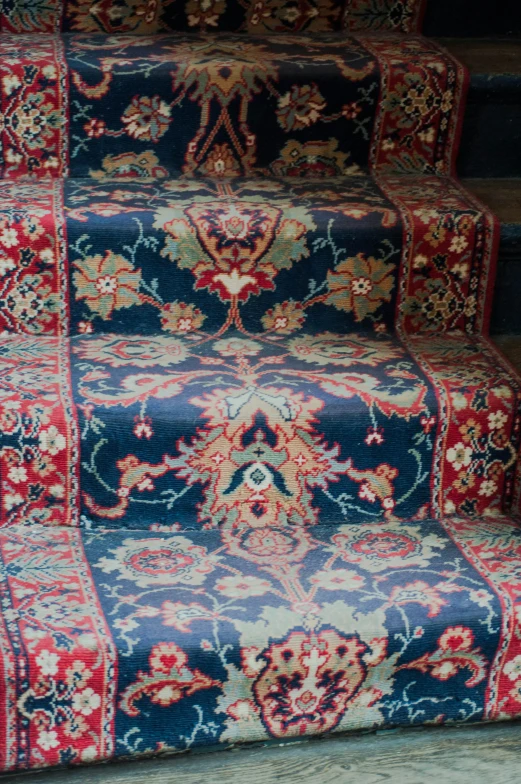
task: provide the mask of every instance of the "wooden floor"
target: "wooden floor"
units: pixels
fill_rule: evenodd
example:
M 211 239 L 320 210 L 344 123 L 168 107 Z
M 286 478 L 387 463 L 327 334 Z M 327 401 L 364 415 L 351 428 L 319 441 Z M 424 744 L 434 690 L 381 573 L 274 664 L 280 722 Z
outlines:
M 488 725 L 460 728 L 435 728 L 411 730 L 390 730 L 371 734 L 253 748 L 189 754 L 167 759 L 105 765 L 55 772 L 31 773 L 0 777 L 0 784 L 120 784 L 228 784 L 431 784 L 518 784 L 521 777 L 521 723 Z

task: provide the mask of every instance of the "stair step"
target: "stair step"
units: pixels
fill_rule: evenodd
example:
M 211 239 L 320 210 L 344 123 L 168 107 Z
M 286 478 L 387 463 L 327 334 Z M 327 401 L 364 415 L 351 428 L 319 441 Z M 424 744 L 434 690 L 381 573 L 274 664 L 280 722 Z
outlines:
M 251 335 L 230 329 L 223 334 L 153 335 L 82 335 L 71 338 L 11 335 L 0 346 L 1 399 L 8 416 L 2 451 L 3 501 L 0 524 L 39 523 L 127 529 L 174 525 L 175 530 L 292 524 L 298 526 L 343 520 L 415 519 L 442 514 L 492 515 L 518 505 L 519 482 L 513 477 L 512 455 L 518 451 L 520 384 L 488 340 L 454 333 L 409 336 L 405 343 L 393 335 L 313 333 Z M 32 491 L 25 500 L 18 491 L 21 471 Z M 37 451 L 45 460 L 30 458 Z
M 294 330 L 307 321 L 317 328 L 345 332 L 392 329 L 397 324 L 406 331 L 458 329 L 480 333 L 488 322 L 495 228 L 492 216 L 455 182 L 438 177 L 386 176 L 349 176 L 323 181 L 292 178 L 133 181 L 47 180 L 34 185 L 7 181 L 0 183 L 0 203 L 3 289 L 0 304 L 0 328 L 10 332 L 45 334 L 111 331 L 122 334 L 134 333 L 183 332 L 173 315 L 178 300 L 207 315 L 203 330 L 214 333 L 233 321 L 252 332 L 264 331 L 270 321 L 288 318 Z
M 41 708 L 49 677 L 79 681 L 79 690 L 60 690 L 58 708 L 71 704 L 89 723 L 75 719 L 72 745 L 69 721 L 57 721 L 47 736 L 38 724 L 34 733 L 41 742 L 28 760 L 42 766 L 41 746 L 45 746 L 47 765 L 134 757 L 133 769 L 97 765 L 88 770 L 27 773 L 27 745 L 19 765 L 15 742 L 8 747 L 7 765 L 26 774 L 8 782 L 55 782 L 186 784 L 209 781 L 311 784 L 332 780 L 337 784 L 378 781 L 384 768 L 387 783 L 430 781 L 434 764 L 440 781 L 468 784 L 470 768 L 473 781 L 517 781 L 511 758 L 501 741 L 505 720 L 519 717 L 518 689 L 511 686 L 519 665 L 519 616 L 515 575 L 521 552 L 520 528 L 509 519 L 426 520 L 422 522 L 318 526 L 309 531 L 295 526 L 258 530 L 186 532 L 105 530 L 96 533 L 39 526 L 16 526 L 0 533 L 0 553 L 4 567 L 4 611 L 11 637 L 21 645 L 3 658 L 12 666 L 11 691 Z M 326 750 L 338 732 L 432 725 L 495 721 L 497 731 L 475 728 L 470 753 L 460 730 L 444 729 L 436 745 L 428 740 L 430 731 L 417 733 L 413 750 L 401 732 L 392 754 L 380 754 L 381 737 L 366 737 L 356 766 L 344 748 L 331 767 L 324 749 L 313 767 L 305 737 L 326 735 Z M 247 766 L 248 752 L 194 756 L 196 749 L 207 751 L 260 741 L 279 756 L 278 764 Z M 494 744 L 484 778 L 482 769 L 484 731 Z M 154 769 L 142 758 L 156 755 L 176 755 Z M 49 649 L 49 640 L 58 639 L 59 656 Z M 91 728 L 104 728 L 103 744 Z M 429 748 L 428 766 L 420 750 Z M 301 745 L 281 748 L 289 740 Z
M 371 168 L 446 174 L 452 171 L 457 142 L 459 113 L 464 81 L 463 69 L 434 43 L 418 37 L 349 36 L 343 34 L 287 35 L 245 39 L 239 35 L 89 36 L 0 36 L 0 54 L 6 67 L 2 80 L 4 124 L 3 137 L 4 177 L 69 175 L 83 177 L 197 174 L 215 176 L 244 174 L 343 175 Z
M 521 39 L 494 39 L 444 39 L 440 42 L 470 71 L 470 82 L 457 167 L 460 177 L 521 177 Z
M 221 33 L 218 39 L 179 35 L 143 37 L 82 38 L 77 36 L 0 36 L 0 53 L 8 65 L 2 84 L 5 125 L 3 132 L 4 176 L 72 176 L 197 174 L 296 174 L 339 175 L 369 167 L 448 173 L 455 153 L 458 108 L 463 76 L 452 60 L 423 39 L 385 39 L 371 34 L 347 38 L 344 34 L 256 37 L 253 42 Z M 442 40 L 443 45 L 470 70 L 471 77 L 458 166 L 463 177 L 521 177 L 521 40 Z M 407 101 L 396 100 L 411 88 L 405 77 L 416 59 L 410 78 L 423 82 L 422 90 L 435 97 L 417 113 Z M 377 104 L 385 108 L 377 116 Z
M 501 238 L 491 321 L 491 333 L 496 335 L 514 333 L 521 334 L 521 312 L 518 305 L 521 295 L 521 179 L 467 179 L 462 183 L 495 213 L 501 223 Z

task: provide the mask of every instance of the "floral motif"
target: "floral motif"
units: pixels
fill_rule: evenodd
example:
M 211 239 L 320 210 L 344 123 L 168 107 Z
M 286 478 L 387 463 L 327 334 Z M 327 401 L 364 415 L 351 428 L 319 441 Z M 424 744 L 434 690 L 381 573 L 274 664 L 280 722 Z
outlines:
M 64 77 L 66 67 L 62 41 L 58 38 L 41 36 L 36 40 L 22 35 L 13 40 L 4 39 L 0 45 L 0 52 L 6 67 L 2 81 L 3 105 L 2 143 L 3 155 L 3 176 L 11 178 L 27 176 L 48 177 L 58 177 L 67 174 L 66 105 Z M 29 59 L 24 62 L 24 54 L 30 52 Z
M 146 368 L 152 366 L 168 367 L 182 362 L 187 357 L 187 348 L 181 340 L 167 336 L 157 336 L 145 342 L 140 338 L 136 337 L 125 338 L 114 336 L 108 340 L 101 338 L 78 343 L 75 351 L 83 359 L 94 359 L 104 361 L 112 367 L 123 367 L 129 365 L 138 368 Z
M 287 131 L 292 131 L 307 127 L 315 123 L 320 119 L 322 111 L 326 108 L 326 103 L 316 84 L 311 85 L 293 85 L 290 91 L 286 93 L 279 98 L 277 116 L 280 125 Z
M 162 209 L 156 215 L 155 225 L 171 236 L 175 244 L 167 244 L 164 253 L 181 267 L 191 269 L 196 279 L 196 289 L 206 288 L 217 293 L 223 301 L 236 300 L 245 303 L 252 294 L 259 294 L 263 289 L 274 290 L 273 280 L 279 271 L 291 267 L 293 263 L 309 255 L 303 235 L 314 226 L 305 210 L 291 209 L 283 213 L 280 209 L 265 204 L 212 204 L 211 209 L 203 205 L 199 207 L 195 205 L 186 209 Z
M 140 302 L 138 292 L 141 277 L 141 273 L 135 270 L 130 262 L 122 256 L 107 250 L 104 256 L 100 254 L 76 260 L 73 264 L 77 271 L 73 272 L 73 277 L 78 299 L 85 299 L 91 312 L 105 319 L 109 319 L 115 310 L 130 307 Z
M 363 254 L 359 254 L 355 257 L 346 259 L 339 264 L 334 271 L 329 272 L 327 280 L 329 293 L 327 301 L 339 310 L 354 312 L 356 321 L 362 321 L 370 314 L 374 314 L 379 308 L 383 302 L 390 301 L 395 284 L 395 270 L 394 266 L 371 257 L 365 258 Z
M 357 173 L 361 170 L 356 164 L 349 163 L 349 153 L 340 150 L 336 139 L 332 138 L 326 141 L 319 141 L 302 143 L 295 140 L 288 141 L 281 151 L 280 157 L 273 162 L 270 168 L 273 173 L 279 176 L 327 178 Z
M 367 524 L 359 529 L 348 526 L 340 527 L 341 532 L 333 536 L 334 545 L 339 548 L 343 559 L 349 563 L 358 564 L 371 572 L 378 573 L 386 570 L 407 567 L 427 568 L 431 560 L 443 545 L 442 540 L 434 534 L 426 535 L 422 530 L 421 526 L 402 526 L 399 531 L 387 526 Z
M 90 168 L 89 172 L 90 176 L 96 180 L 102 180 L 108 178 L 150 178 L 148 177 L 160 178 L 168 176 L 168 171 L 164 166 L 160 165 L 158 157 L 151 151 L 145 151 L 141 153 L 132 152 L 106 155 L 101 162 L 101 169 L 94 170 Z
M 178 584 L 199 585 L 203 583 L 207 574 L 213 570 L 213 563 L 208 557 L 204 547 L 194 545 L 184 537 L 165 540 L 151 538 L 138 540 L 134 539 L 125 539 L 122 545 L 100 560 L 97 566 L 105 573 L 117 572 L 117 580 L 128 580 L 143 588 L 155 585 L 174 585 Z
M 159 96 L 135 96 L 130 104 L 125 110 L 122 116 L 122 121 L 125 127 L 125 132 L 132 138 L 142 141 L 148 141 L 157 142 L 166 132 L 171 121 L 171 109 Z
M 262 323 L 265 329 L 280 334 L 290 334 L 299 329 L 303 325 L 305 318 L 305 314 L 301 303 L 290 301 L 286 301 L 282 303 L 278 303 L 272 308 L 270 308 L 262 318 Z
M 164 330 L 177 334 L 186 334 L 201 328 L 206 317 L 198 307 L 181 302 L 167 303 L 161 311 L 161 323 Z
M 130 716 L 139 716 L 140 710 L 135 704 L 144 697 L 148 697 L 151 702 L 166 707 L 178 702 L 200 690 L 220 685 L 197 670 L 190 670 L 187 666 L 187 657 L 183 650 L 173 643 L 162 643 L 152 648 L 149 658 L 150 672 L 137 672 L 137 682 L 125 690 L 122 695 L 121 709 Z
M 223 177 L 236 176 L 240 174 L 240 165 L 228 144 L 224 143 L 213 146 L 210 152 L 202 165 L 202 171 L 206 176 Z

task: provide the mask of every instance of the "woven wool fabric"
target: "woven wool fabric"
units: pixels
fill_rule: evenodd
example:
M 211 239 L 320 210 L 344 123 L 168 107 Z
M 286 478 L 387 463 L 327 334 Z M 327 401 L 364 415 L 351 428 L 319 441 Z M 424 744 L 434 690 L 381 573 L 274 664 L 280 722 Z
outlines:
M 420 26 L 424 8 L 424 0 L 298 0 L 173 0 L 122 0 L 116 4 L 111 0 L 10 0 L 4 4 L 0 13 L 0 30 L 10 33 L 53 32 L 59 30 L 92 33 L 127 33 L 147 35 L 170 30 L 209 31 L 219 30 L 244 32 L 252 34 L 267 32 L 328 32 L 336 29 L 397 31 L 407 33 L 418 31 Z
M 1 144 L 0 223 L 0 765 L 5 771 L 373 727 L 513 718 L 521 714 L 520 596 L 520 380 L 487 337 L 499 233 L 495 217 L 464 190 L 454 176 L 467 79 L 464 69 L 442 48 L 418 35 L 423 3 L 410 0 L 287 2 L 33 3 L 3 4 L 0 41 Z

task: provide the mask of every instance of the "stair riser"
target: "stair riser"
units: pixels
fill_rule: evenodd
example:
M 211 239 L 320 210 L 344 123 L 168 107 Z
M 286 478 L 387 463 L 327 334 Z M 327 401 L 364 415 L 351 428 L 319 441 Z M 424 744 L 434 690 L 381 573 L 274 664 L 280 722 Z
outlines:
M 521 177 L 521 105 L 519 96 L 521 95 L 521 75 L 487 75 L 473 74 L 471 78 L 457 163 L 458 174 L 462 177 L 507 177 L 512 178 Z
M 10 36 L 0 38 L 0 53 L 7 64 L 2 86 L 4 178 L 41 177 L 164 176 L 195 173 L 221 177 L 240 174 L 328 176 L 350 174 L 364 168 L 451 173 L 456 149 L 464 79 L 463 69 L 435 44 L 417 38 L 339 37 L 254 38 L 246 43 L 240 36 L 205 38 L 172 36 L 144 39 L 65 38 Z
M 506 334 L 521 334 L 521 311 L 519 304 L 521 297 L 521 245 L 515 253 L 509 253 L 501 250 L 498 263 L 493 305 L 490 328 L 491 334 L 497 335 Z
M 492 3 L 488 0 L 428 0 L 422 31 L 427 36 L 468 37 L 472 36 L 481 37 L 500 35 L 521 35 L 521 7 L 518 0 L 502 0 L 496 3 Z

